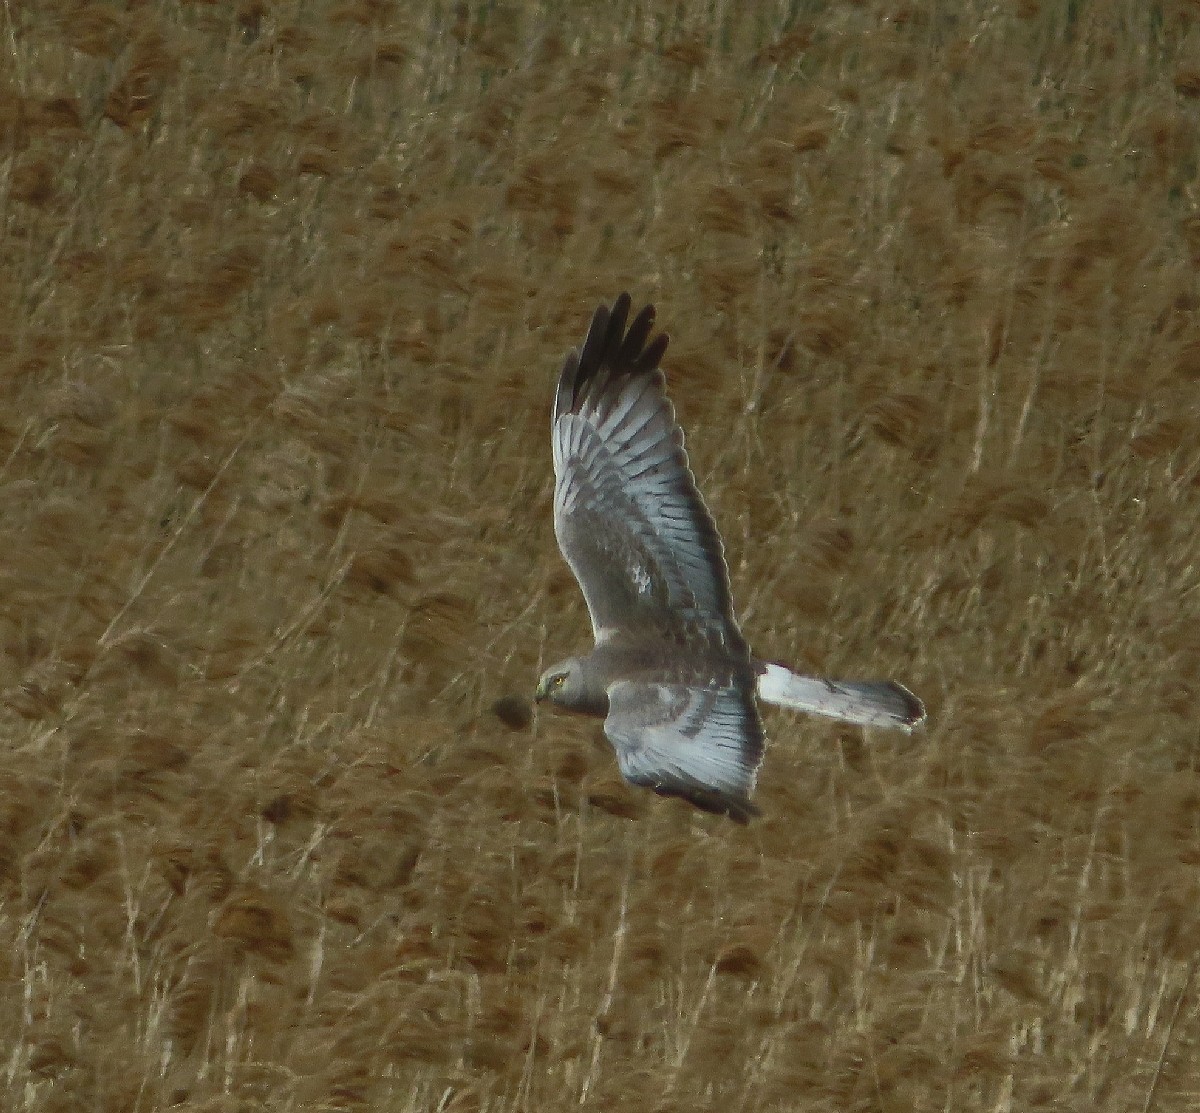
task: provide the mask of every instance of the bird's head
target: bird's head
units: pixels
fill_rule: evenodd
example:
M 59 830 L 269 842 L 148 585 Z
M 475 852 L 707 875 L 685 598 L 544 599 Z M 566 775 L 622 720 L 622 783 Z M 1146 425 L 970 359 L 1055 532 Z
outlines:
M 583 670 L 579 658 L 571 657 L 547 669 L 542 675 L 538 683 L 535 694 L 535 701 L 540 702 L 546 701 L 568 708 L 576 706 L 584 694 Z

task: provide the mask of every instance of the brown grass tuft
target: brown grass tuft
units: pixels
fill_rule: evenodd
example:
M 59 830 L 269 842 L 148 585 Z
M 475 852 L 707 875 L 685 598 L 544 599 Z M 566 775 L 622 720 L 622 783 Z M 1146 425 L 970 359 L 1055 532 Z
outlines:
M 357 552 L 351 559 L 346 569 L 345 582 L 349 587 L 364 588 L 379 594 L 392 594 L 402 587 L 414 587 L 418 581 L 418 575 L 407 544 L 396 544 Z M 426 622 L 423 616 L 419 621 Z
M 263 163 L 254 163 L 245 170 L 238 179 L 238 189 L 261 202 L 267 202 L 275 196 L 280 186 L 280 179 L 270 166 Z
M 810 524 L 806 549 L 807 556 L 806 563 L 829 572 L 835 572 L 843 568 L 852 557 L 855 545 L 853 532 L 848 526 L 839 522 L 826 522 Z
M 874 434 L 887 443 L 901 447 L 911 447 L 923 433 L 932 415 L 932 409 L 929 400 L 922 395 L 906 392 L 899 392 L 886 397 L 872 404 L 864 414 L 864 423 Z
M 1200 67 L 1193 65 L 1188 65 L 1179 68 L 1175 73 L 1173 85 L 1176 91 L 1187 98 L 1200 98 Z
M 181 665 L 178 655 L 163 637 L 150 630 L 135 630 L 121 635 L 111 642 L 105 655 L 97 669 L 98 677 L 114 677 L 127 676 L 132 672 L 155 684 L 173 686 L 178 682 Z
M 129 21 L 126 13 L 121 12 L 114 6 L 101 3 L 82 3 L 64 15 L 60 25 L 73 48 L 86 55 L 112 60 L 123 48 L 128 40 Z
M 1040 711 L 1032 725 L 1030 739 L 1034 747 L 1040 750 L 1062 743 L 1069 742 L 1085 737 L 1097 728 L 1101 721 L 1100 713 L 1092 707 L 1089 694 L 1082 691 L 1070 691 L 1052 699 L 1044 709 Z
M 405 622 L 400 644 L 402 652 L 415 664 L 438 662 L 453 662 L 470 637 L 473 616 L 470 602 L 461 596 L 450 592 L 434 592 L 419 596 L 414 602 Z
M 159 28 L 152 26 L 141 31 L 133 42 L 131 56 L 125 74 L 111 88 L 105 102 L 104 110 L 106 117 L 122 129 L 138 126 L 148 120 L 156 110 L 165 89 L 176 73 L 179 63 L 178 54 Z
M 217 912 L 213 924 L 213 934 L 219 938 L 228 939 L 241 950 L 261 956 L 272 962 L 286 962 L 292 958 L 294 951 L 293 931 L 285 911 L 279 903 L 255 888 L 235 890 Z
M 13 167 L 10 183 L 10 196 L 15 200 L 34 207 L 48 206 L 56 197 L 57 167 L 54 158 L 47 152 L 27 151 Z
M 607 777 L 589 786 L 586 795 L 587 802 L 593 807 L 607 814 L 618 818 L 634 820 L 641 818 L 644 813 L 644 802 L 632 792 L 624 782 Z
M 713 966 L 718 973 L 734 976 L 748 980 L 757 980 L 765 970 L 764 958 L 756 948 L 747 944 L 734 943 L 724 946 L 715 956 Z
M 783 65 L 794 61 L 801 57 L 811 44 L 813 35 L 812 27 L 802 26 L 788 31 L 758 51 L 754 58 L 756 65 Z
M 1137 456 L 1148 459 L 1172 453 L 1186 444 L 1189 437 L 1189 424 L 1178 418 L 1166 418 L 1130 439 L 1130 450 Z
M 250 287 L 258 271 L 261 260 L 261 251 L 257 245 L 244 243 L 221 251 L 206 262 L 198 275 L 186 284 L 176 304 L 176 312 L 196 330 L 207 328 L 232 311 L 234 301 Z

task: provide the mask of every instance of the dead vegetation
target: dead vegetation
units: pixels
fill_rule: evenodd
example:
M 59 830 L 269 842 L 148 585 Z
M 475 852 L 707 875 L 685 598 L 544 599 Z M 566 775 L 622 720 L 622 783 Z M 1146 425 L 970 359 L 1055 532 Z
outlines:
M 685 5 L 397 4 L 381 0 L 120 4 L 54 0 L 5 6 L 0 114 L 0 739 L 0 1106 L 33 1112 L 153 1110 L 894 1109 L 1190 1110 L 1200 1091 L 1200 764 L 1197 753 L 1200 448 L 1198 7 L 1180 2 Z M 844 675 L 897 675 L 930 703 L 926 736 L 872 737 L 778 714 L 760 784 L 764 819 L 744 831 L 624 786 L 594 725 L 530 714 L 526 698 L 542 665 L 588 634 L 582 602 L 552 543 L 547 421 L 554 372 L 598 301 L 625 289 L 654 300 L 675 340 L 666 364 L 696 468 L 724 531 L 746 631 L 761 652 Z

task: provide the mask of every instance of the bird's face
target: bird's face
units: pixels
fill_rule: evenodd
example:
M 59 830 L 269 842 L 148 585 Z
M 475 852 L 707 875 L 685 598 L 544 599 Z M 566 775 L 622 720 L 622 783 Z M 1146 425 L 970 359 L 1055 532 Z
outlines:
M 570 707 L 581 683 L 581 672 L 577 659 L 570 658 L 547 669 L 542 675 L 538 683 L 534 699 L 538 702 L 548 701 L 561 706 Z

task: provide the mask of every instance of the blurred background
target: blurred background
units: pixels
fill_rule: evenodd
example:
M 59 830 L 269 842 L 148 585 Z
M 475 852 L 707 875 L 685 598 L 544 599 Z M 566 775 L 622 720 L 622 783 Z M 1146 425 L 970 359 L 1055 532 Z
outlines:
M 1197 756 L 1200 307 L 1200 6 L 1178 2 L 517 3 L 403 4 L 386 0 L 99 3 L 45 0 L 0 11 L 0 940 L 0 1104 L 11 1110 L 632 1110 L 1190 1110 L 1200 1094 L 1200 775 Z M 627 288 L 673 336 L 664 365 L 700 484 L 723 532 L 743 626 L 757 653 L 842 678 L 896 677 L 928 702 L 928 731 L 914 736 L 861 732 L 771 710 L 757 821 L 745 830 L 623 784 L 598 723 L 530 710 L 540 668 L 590 639 L 585 608 L 551 534 L 549 407 L 563 353 L 581 341 L 594 307 Z

